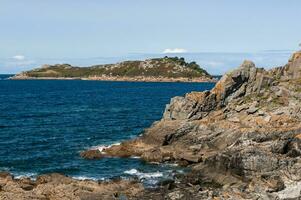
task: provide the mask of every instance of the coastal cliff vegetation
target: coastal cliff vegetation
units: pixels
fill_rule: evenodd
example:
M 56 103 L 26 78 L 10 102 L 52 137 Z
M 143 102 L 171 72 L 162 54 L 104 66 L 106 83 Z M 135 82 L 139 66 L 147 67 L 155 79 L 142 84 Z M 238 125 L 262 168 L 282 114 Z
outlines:
M 209 81 L 213 78 L 207 71 L 202 68 L 195 62 L 186 62 L 184 58 L 174 57 L 169 57 L 165 56 L 164 58 L 158 58 L 148 59 L 144 61 L 126 61 L 115 64 L 96 65 L 88 67 L 78 67 L 67 64 L 45 65 L 39 68 L 32 70 L 24 72 L 13 77 L 14 79 L 39 78 L 82 78 L 109 77 L 127 77 L 131 78 L 136 77 L 149 77 L 156 78 L 160 77 L 165 78 L 181 78 L 194 79 L 198 78 Z

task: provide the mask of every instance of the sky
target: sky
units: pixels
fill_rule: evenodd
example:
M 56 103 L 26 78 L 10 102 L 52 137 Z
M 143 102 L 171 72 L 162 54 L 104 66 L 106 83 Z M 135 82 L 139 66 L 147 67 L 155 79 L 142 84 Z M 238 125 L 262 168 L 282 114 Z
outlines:
M 301 18 L 301 0 L 165 0 L 42 0 L 0 0 L 0 73 L 16 73 L 33 68 L 46 63 L 59 63 L 66 62 L 80 66 L 122 61 L 128 59 L 142 59 L 167 55 L 176 55 L 183 56 L 189 60 L 194 59 L 212 74 L 220 74 L 234 67 L 244 60 L 251 58 L 258 61 L 260 65 L 281 65 L 287 61 L 289 54 L 298 49 L 298 45 L 301 41 L 301 27 L 299 22 Z

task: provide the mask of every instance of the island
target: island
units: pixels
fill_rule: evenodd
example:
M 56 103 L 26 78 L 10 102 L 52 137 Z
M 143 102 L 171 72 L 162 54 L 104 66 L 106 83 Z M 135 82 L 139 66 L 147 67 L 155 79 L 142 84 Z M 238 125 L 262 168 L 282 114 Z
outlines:
M 96 65 L 89 67 L 76 67 L 69 64 L 44 65 L 38 68 L 18 74 L 10 78 L 11 79 L 62 79 L 71 80 L 69 79 L 91 80 L 114 81 L 130 81 L 153 82 L 212 82 L 216 81 L 216 78 L 212 77 L 207 71 L 202 68 L 195 62 L 186 62 L 184 58 L 174 57 L 169 57 L 165 56 L 164 58 L 158 58 L 148 59 L 144 61 L 126 61 L 115 64 Z

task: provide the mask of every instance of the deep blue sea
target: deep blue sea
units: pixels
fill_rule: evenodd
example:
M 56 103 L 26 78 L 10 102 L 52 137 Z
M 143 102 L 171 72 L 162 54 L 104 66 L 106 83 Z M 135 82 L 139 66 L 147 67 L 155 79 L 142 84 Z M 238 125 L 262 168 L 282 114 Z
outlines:
M 136 158 L 107 158 L 100 160 L 84 160 L 79 156 L 79 152 L 97 145 L 109 145 L 133 138 L 142 133 L 143 129 L 148 127 L 155 121 L 161 118 L 166 104 L 169 103 L 171 97 L 184 94 L 191 91 L 202 91 L 213 87 L 214 83 L 149 83 L 127 82 L 112 82 L 69 80 L 5 80 L 8 75 L 0 75 L 0 171 L 9 171 L 18 177 L 23 176 L 28 176 L 33 178 L 42 173 L 59 172 L 76 178 L 105 179 L 117 177 L 127 177 L 136 176 L 147 183 L 161 177 L 169 176 L 172 171 L 181 169 L 168 165 L 147 164 Z

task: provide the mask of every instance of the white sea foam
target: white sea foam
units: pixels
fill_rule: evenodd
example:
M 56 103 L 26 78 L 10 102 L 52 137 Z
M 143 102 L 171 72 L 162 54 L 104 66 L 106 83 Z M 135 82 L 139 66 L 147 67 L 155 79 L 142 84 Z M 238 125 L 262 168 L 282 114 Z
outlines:
M 106 179 L 102 178 L 98 179 L 97 178 L 84 176 L 83 176 L 73 176 L 71 177 L 77 180 L 91 180 L 95 181 L 102 180 L 102 181 Z
M 176 163 L 167 163 L 164 165 L 172 167 L 175 167 L 180 166 Z
M 115 144 L 107 145 L 100 145 L 92 147 L 91 149 L 100 151 L 101 153 L 105 153 L 104 150 L 105 150 L 112 147 L 113 146 L 118 146 L 122 143 L 113 143 Z
M 140 159 L 140 157 L 138 156 L 132 156 L 129 158 L 136 159 Z
M 37 173 L 26 173 L 22 174 L 14 174 L 14 178 L 18 179 L 25 178 L 31 178 L 29 179 L 35 180 L 37 175 Z
M 140 179 L 147 179 L 158 178 L 163 177 L 163 173 L 159 172 L 160 171 L 150 173 L 146 173 L 140 172 L 136 169 L 132 169 L 130 170 L 124 171 L 125 174 L 127 174 L 131 175 L 136 176 Z
M 132 170 L 127 170 L 123 172 L 127 174 L 133 175 L 138 173 L 138 170 L 134 169 L 130 169 Z

